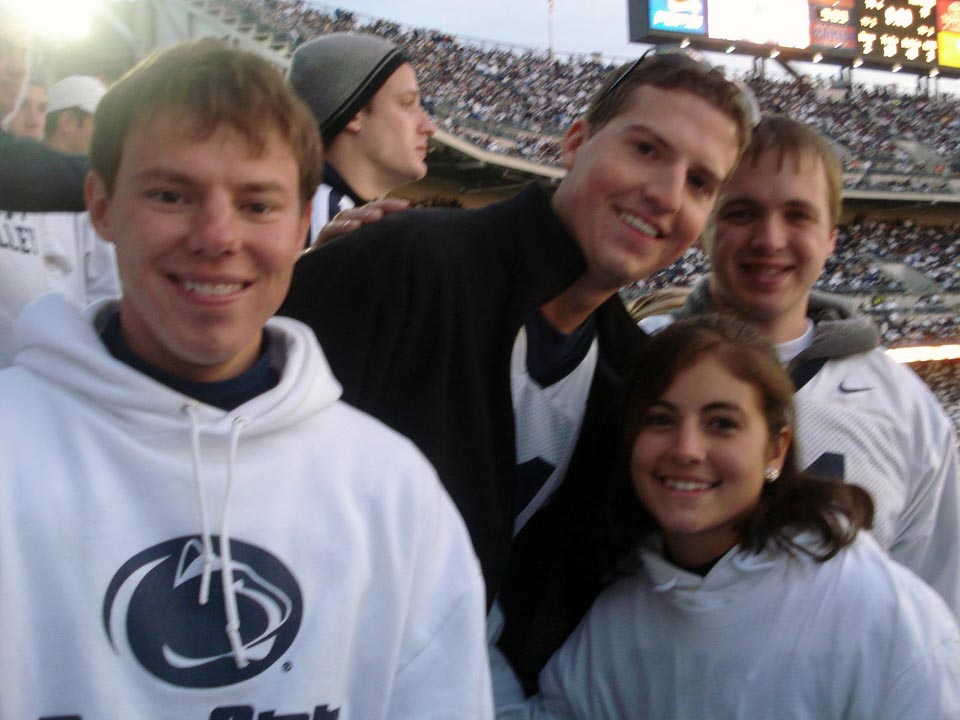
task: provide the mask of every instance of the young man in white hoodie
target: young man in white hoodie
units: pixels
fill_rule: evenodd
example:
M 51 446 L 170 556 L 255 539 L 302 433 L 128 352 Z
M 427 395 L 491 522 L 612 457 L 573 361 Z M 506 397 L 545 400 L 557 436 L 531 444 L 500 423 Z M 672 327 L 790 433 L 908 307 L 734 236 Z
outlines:
M 54 295 L 29 305 L 18 323 L 15 365 L 0 373 L 0 423 L 18 432 L 0 434 L 0 666 L 0 717 L 38 718 L 410 718 L 491 717 L 482 578 L 464 526 L 429 465 L 407 440 L 339 401 L 340 390 L 311 331 L 293 320 L 270 319 L 283 298 L 309 222 L 309 202 L 319 178 L 319 143 L 313 118 L 268 64 L 257 57 L 208 40 L 174 47 L 144 62 L 111 89 L 98 109 L 86 195 L 94 226 L 116 248 L 124 295 L 82 311 Z

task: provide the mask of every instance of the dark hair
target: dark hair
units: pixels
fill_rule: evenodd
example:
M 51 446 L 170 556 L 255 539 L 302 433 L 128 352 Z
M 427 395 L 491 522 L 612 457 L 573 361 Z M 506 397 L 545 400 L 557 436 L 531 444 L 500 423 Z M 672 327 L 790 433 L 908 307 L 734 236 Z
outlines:
M 620 468 L 613 484 L 607 510 L 608 515 L 607 560 L 611 568 L 644 537 L 660 527 L 637 497 L 630 482 L 629 459 L 644 416 L 668 389 L 678 374 L 706 357 L 716 358 L 732 375 L 757 389 L 771 440 L 793 423 L 793 384 L 771 345 L 750 327 L 730 317 L 710 314 L 678 321 L 655 335 L 635 368 L 630 392 Z M 745 550 L 757 553 L 771 543 L 787 552 L 801 552 L 821 561 L 831 558 L 853 541 L 858 529 L 872 527 L 873 503 L 868 493 L 860 487 L 818 477 L 798 470 L 793 444 L 790 446 L 778 481 L 763 485 L 759 503 L 739 524 L 739 546 Z M 818 549 L 799 544 L 792 538 L 799 530 L 812 531 L 819 539 Z
M 97 107 L 91 150 L 91 164 L 112 194 L 126 135 L 136 122 L 148 120 L 165 110 L 179 110 L 194 124 L 197 140 L 206 139 L 222 126 L 227 126 L 241 134 L 255 153 L 263 152 L 269 133 L 276 130 L 289 145 L 299 167 L 300 201 L 309 202 L 319 183 L 322 171 L 322 153 L 316 122 L 311 112 L 286 84 L 280 72 L 258 55 L 232 48 L 210 37 L 196 41 L 182 43 L 154 53 L 136 66 L 108 90 Z
M 663 52 L 643 56 L 636 61 L 622 65 L 611 71 L 591 101 L 585 116 L 593 134 L 620 112 L 635 89 L 648 84 L 665 90 L 678 89 L 692 94 L 713 105 L 733 120 L 737 126 L 738 154 L 748 145 L 755 120 L 756 110 L 745 87 L 726 77 L 722 68 L 713 66 L 689 54 L 680 52 Z

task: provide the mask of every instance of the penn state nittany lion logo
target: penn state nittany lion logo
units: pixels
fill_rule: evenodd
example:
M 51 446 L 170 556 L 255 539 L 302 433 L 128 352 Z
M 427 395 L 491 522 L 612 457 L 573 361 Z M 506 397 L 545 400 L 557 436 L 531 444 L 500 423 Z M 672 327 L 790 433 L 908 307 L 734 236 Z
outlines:
M 118 653 L 130 651 L 144 668 L 159 679 L 180 687 L 205 688 L 234 684 L 260 674 L 280 658 L 294 640 L 302 619 L 302 599 L 298 584 L 287 568 L 276 558 L 260 548 L 231 538 L 230 544 L 241 637 L 249 664 L 244 668 L 237 668 L 224 628 L 226 624 L 219 553 L 219 537 L 212 536 L 214 551 L 218 556 L 214 562 L 208 602 L 201 606 L 198 601 L 203 562 L 200 536 L 187 536 L 161 543 L 136 554 L 116 572 L 106 592 L 103 605 L 103 622 L 108 638 Z

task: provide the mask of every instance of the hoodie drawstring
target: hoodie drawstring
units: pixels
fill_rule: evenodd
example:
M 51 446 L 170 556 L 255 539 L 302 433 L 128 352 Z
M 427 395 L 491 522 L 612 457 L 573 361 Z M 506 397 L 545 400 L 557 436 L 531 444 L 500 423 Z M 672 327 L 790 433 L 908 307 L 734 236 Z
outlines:
M 199 600 L 199 605 L 205 605 L 209 597 L 209 587 L 213 564 L 215 558 L 207 520 L 207 514 L 202 479 L 200 473 L 200 457 L 198 403 L 193 401 L 184 406 L 183 410 L 188 416 L 190 420 L 194 480 L 197 492 L 201 529 L 201 536 L 203 551 L 203 566 L 201 580 Z
M 229 529 L 229 508 L 234 485 L 237 451 L 240 435 L 247 422 L 242 418 L 235 418 L 230 431 L 226 489 L 221 522 L 220 545 L 221 576 L 227 622 L 225 629 L 237 668 L 247 667 L 248 661 L 240 634 L 240 623 L 234 584 Z M 204 605 L 208 602 L 211 577 L 216 556 L 213 550 L 212 541 L 207 520 L 207 512 L 204 489 L 200 470 L 201 460 L 200 450 L 199 403 L 192 401 L 183 406 L 182 410 L 189 418 L 190 426 L 194 481 L 196 486 L 200 518 L 203 553 L 203 563 L 198 604 Z
M 245 667 L 248 663 L 245 650 L 239 632 L 240 624 L 233 578 L 232 560 L 229 531 L 229 507 L 235 479 L 236 456 L 240 433 L 246 424 L 242 417 L 233 420 L 231 428 L 228 462 L 228 476 L 221 523 L 220 543 L 222 567 L 221 572 L 223 588 L 225 612 L 227 618 L 226 631 L 235 661 L 239 668 Z

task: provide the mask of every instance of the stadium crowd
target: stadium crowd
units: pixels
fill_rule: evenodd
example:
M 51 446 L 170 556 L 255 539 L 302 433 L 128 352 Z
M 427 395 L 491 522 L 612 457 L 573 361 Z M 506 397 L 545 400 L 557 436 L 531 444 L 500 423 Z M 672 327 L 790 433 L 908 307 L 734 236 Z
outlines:
M 223 0 L 249 20 L 277 30 L 295 46 L 318 34 L 351 30 L 372 33 L 402 45 L 418 69 L 426 106 L 432 111 L 441 127 L 494 152 L 552 165 L 559 162 L 559 138 L 571 120 L 582 114 L 588 99 L 614 60 L 597 55 L 554 57 L 543 50 L 466 39 L 427 28 L 409 27 L 385 20 L 362 17 L 352 12 L 308 6 L 300 0 Z M 839 88 L 834 80 L 820 78 L 776 79 L 749 72 L 742 77 L 752 88 L 764 109 L 784 113 L 809 123 L 833 139 L 843 149 L 847 187 L 887 191 L 952 192 L 948 179 L 960 169 L 960 101 L 947 94 L 904 93 L 888 88 L 857 85 Z M 920 152 L 904 149 L 919 144 Z
M 886 87 L 870 87 L 856 84 L 841 89 L 822 79 L 771 80 L 753 76 L 747 78 L 763 107 L 790 115 L 813 125 L 844 147 L 850 158 L 862 163 L 869 162 L 871 171 L 892 171 L 900 173 L 949 170 L 956 173 L 960 142 L 957 137 L 960 124 L 957 99 L 949 95 L 905 94 Z M 911 163 L 909 155 L 895 142 L 900 139 L 920 141 L 943 160 L 943 166 L 926 167 Z
M 952 419 L 956 427 L 960 430 L 960 359 L 915 363 L 910 365 L 932 389 Z

